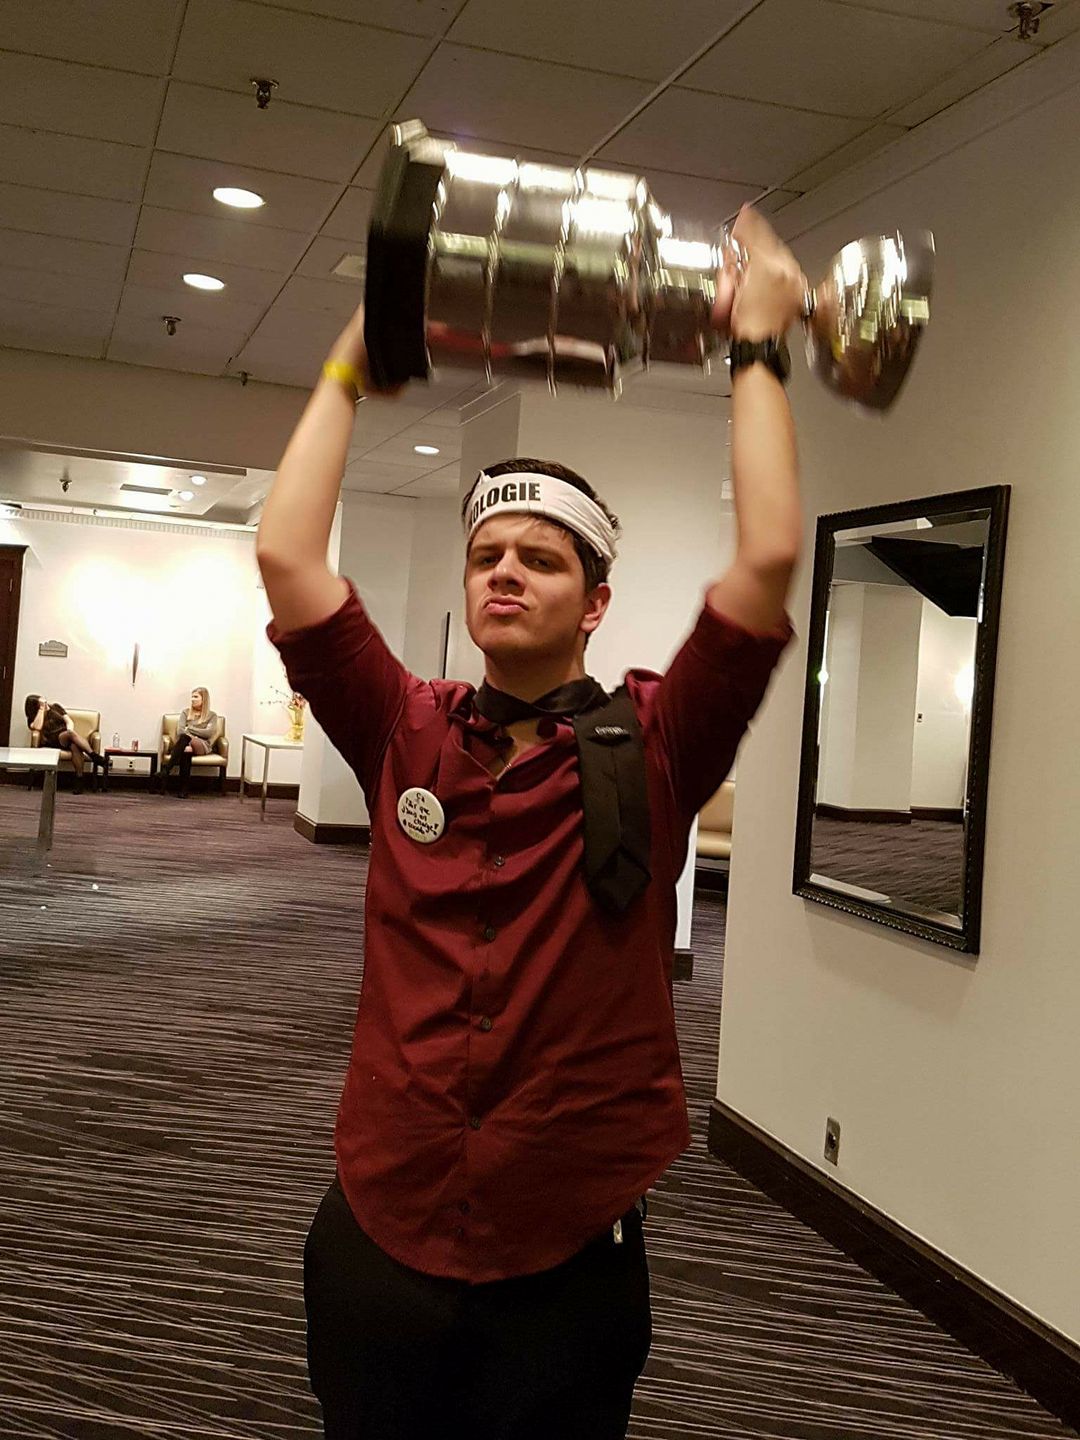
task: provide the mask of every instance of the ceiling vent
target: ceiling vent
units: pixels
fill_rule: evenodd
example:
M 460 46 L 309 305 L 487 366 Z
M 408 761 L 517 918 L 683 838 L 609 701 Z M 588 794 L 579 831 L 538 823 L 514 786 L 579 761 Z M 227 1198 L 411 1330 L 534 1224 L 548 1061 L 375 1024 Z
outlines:
M 121 492 L 134 493 L 142 495 L 150 495 L 162 497 L 168 497 L 172 492 L 170 488 L 165 488 L 144 486 L 128 483 L 124 483 L 119 487 Z
M 345 254 L 333 268 L 331 273 L 342 278 L 360 280 L 364 279 L 366 272 L 366 256 Z

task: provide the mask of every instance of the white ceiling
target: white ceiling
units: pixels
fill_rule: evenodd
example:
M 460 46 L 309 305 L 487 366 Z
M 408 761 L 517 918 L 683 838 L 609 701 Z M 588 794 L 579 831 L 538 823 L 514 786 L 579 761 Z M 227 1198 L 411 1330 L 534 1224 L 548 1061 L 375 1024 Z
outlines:
M 1006 0 L 667 0 L 452 0 L 0 0 L 0 345 L 215 375 L 247 373 L 261 381 L 310 386 L 326 349 L 359 300 L 362 285 L 331 273 L 344 254 L 361 254 L 388 121 L 411 117 L 484 150 L 573 162 L 593 157 L 646 175 L 659 202 L 680 218 L 715 225 L 750 198 L 774 212 L 1080 27 L 1080 0 L 1060 0 L 1044 17 L 1037 41 L 1019 42 Z M 474 375 L 449 373 L 431 388 L 415 387 L 398 406 L 360 406 L 345 487 L 419 497 L 456 491 L 459 409 L 481 390 Z M 259 212 L 230 212 L 210 192 L 223 183 L 254 189 L 268 202 Z M 181 283 L 192 268 L 225 280 L 223 292 L 202 295 Z M 258 110 L 250 83 L 254 75 L 278 81 L 270 107 Z M 693 400 L 685 381 L 671 386 L 672 404 Z M 439 445 L 438 457 L 417 457 L 415 443 Z M 180 316 L 178 334 L 168 337 L 161 316 Z

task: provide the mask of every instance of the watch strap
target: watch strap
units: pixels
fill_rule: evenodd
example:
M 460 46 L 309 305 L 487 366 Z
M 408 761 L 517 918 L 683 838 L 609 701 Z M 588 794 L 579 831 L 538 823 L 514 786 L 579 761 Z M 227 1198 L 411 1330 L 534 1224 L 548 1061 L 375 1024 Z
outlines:
M 740 370 L 759 363 L 763 364 L 783 383 L 787 381 L 791 371 L 790 355 L 784 336 L 778 336 L 759 341 L 751 341 L 743 339 L 733 340 L 729 349 L 730 369 L 732 377 Z

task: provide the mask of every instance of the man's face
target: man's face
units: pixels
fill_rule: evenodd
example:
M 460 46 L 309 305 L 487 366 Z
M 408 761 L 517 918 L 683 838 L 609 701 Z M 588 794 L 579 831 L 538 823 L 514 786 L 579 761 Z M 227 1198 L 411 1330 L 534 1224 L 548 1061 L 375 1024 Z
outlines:
M 466 558 L 465 581 L 467 627 L 475 644 L 495 660 L 560 657 L 574 654 L 586 635 L 598 627 L 610 598 L 610 587 L 604 583 L 586 595 L 583 569 L 569 532 L 532 515 L 497 515 L 483 523 L 474 536 Z

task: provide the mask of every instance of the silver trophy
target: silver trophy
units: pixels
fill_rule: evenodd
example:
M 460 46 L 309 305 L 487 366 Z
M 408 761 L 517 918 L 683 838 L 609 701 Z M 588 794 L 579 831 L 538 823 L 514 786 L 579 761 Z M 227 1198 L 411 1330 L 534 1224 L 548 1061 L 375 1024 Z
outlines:
M 394 126 L 370 225 L 365 298 L 365 336 L 372 378 L 382 388 L 425 377 L 440 363 L 472 366 L 494 375 L 544 375 L 553 391 L 561 384 L 603 388 L 617 395 L 626 375 L 658 362 L 696 365 L 705 370 L 726 352 L 728 341 L 711 323 L 719 269 L 728 255 L 741 265 L 740 249 L 726 227 L 707 239 L 680 236 L 641 178 L 592 167 L 571 169 L 479 154 L 431 136 L 419 120 Z M 843 247 L 817 289 L 807 292 L 803 318 L 808 363 L 828 389 L 869 409 L 883 410 L 893 403 L 928 320 L 934 257 L 931 235 L 867 237 Z

